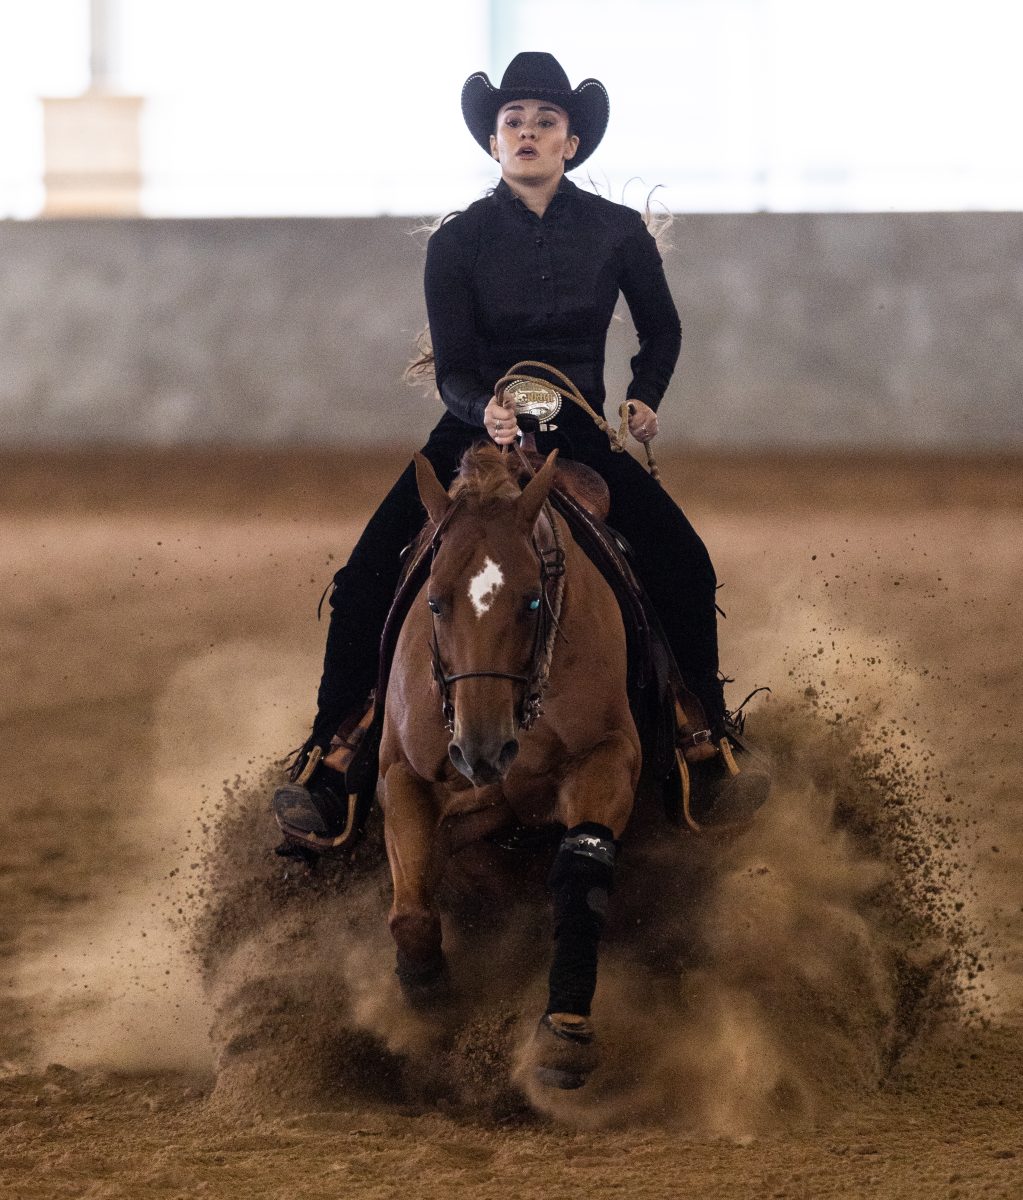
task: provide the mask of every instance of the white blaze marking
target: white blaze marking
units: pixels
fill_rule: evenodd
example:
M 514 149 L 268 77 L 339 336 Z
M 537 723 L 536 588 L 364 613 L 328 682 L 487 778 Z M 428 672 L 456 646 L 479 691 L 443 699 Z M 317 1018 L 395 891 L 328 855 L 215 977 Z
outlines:
M 487 556 L 481 569 L 470 581 L 468 593 L 478 619 L 482 617 L 491 607 L 505 579 L 500 566 Z

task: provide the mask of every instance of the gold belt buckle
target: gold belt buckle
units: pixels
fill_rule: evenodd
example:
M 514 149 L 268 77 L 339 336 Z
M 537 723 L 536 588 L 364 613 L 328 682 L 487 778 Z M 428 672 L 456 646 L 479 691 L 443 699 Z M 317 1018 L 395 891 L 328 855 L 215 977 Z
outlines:
M 505 390 L 512 398 L 516 414 L 530 416 L 538 420 L 540 430 L 544 432 L 558 428 L 551 420 L 559 413 L 562 403 L 562 397 L 555 389 L 536 383 L 524 380 L 516 380 L 507 385 Z

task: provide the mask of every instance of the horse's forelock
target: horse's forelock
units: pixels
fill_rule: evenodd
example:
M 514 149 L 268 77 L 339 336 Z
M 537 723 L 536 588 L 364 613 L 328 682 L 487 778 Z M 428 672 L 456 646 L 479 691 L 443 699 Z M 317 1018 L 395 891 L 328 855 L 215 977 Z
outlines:
M 514 500 L 521 494 L 520 487 L 508 458 L 494 446 L 481 444 L 469 448 L 463 456 L 458 473 L 449 491 L 452 499 L 474 502 L 473 508 L 487 508 L 491 501 Z M 411 559 L 414 560 L 435 535 L 435 527 L 428 521 L 411 544 Z
M 468 448 L 463 456 L 458 473 L 451 490 L 452 498 L 475 499 L 482 503 L 497 499 L 515 499 L 521 492 L 510 457 L 504 454 L 495 446 L 482 444 Z

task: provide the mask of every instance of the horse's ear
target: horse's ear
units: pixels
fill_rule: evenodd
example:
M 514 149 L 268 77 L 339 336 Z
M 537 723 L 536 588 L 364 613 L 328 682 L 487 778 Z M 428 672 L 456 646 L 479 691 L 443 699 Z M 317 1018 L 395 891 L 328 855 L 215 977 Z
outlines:
M 450 507 L 451 499 L 439 481 L 430 461 L 421 452 L 415 452 L 414 461 L 418 491 L 423 504 L 433 524 L 439 526 Z
M 543 466 L 526 485 L 518 502 L 518 516 L 520 521 L 526 528 L 531 529 L 535 522 L 541 507 L 546 500 L 553 482 L 558 452 L 556 448 L 548 456 Z

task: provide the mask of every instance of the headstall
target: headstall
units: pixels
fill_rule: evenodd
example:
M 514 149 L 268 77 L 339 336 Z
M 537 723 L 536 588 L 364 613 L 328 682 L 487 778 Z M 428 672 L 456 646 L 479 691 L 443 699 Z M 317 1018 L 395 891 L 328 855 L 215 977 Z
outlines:
M 541 595 L 537 616 L 529 675 L 488 668 L 472 671 L 449 672 L 442 659 L 437 633 L 436 614 L 432 614 L 432 668 L 441 696 L 444 724 L 450 733 L 454 730 L 455 709 L 450 687 L 458 681 L 471 678 L 501 678 L 523 685 L 523 694 L 519 709 L 518 726 L 528 732 L 543 712 L 543 697 L 547 686 L 564 591 L 565 554 L 553 511 L 545 501 L 533 530 L 532 543 L 540 563 Z M 430 543 L 431 567 L 448 524 L 459 504 L 456 499 L 438 526 Z M 538 535 L 538 530 L 543 530 L 543 541 Z

